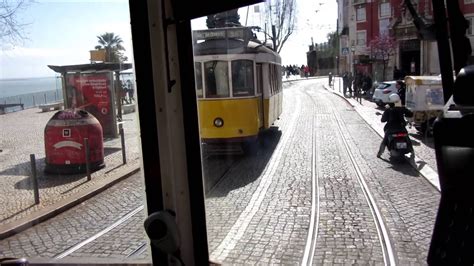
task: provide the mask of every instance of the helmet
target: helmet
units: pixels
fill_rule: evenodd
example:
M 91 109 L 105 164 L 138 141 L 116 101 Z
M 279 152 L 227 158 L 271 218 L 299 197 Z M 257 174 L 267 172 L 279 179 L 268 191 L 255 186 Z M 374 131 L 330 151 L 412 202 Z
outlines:
M 393 92 L 390 96 L 389 94 L 389 102 L 392 103 L 396 103 L 400 101 L 400 96 L 398 94 L 394 93 Z

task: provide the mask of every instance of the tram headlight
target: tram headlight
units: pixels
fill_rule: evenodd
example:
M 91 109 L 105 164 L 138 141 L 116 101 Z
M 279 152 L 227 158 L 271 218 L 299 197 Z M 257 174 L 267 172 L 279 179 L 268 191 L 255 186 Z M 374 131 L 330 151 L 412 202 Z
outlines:
M 215 118 L 213 124 L 214 122 L 214 126 L 217 127 L 222 127 L 224 124 L 224 122 L 222 118 Z

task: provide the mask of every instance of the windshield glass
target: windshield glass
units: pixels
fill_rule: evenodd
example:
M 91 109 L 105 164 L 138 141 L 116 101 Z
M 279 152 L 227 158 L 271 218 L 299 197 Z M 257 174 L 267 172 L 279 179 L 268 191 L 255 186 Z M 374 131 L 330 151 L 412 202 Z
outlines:
M 210 61 L 204 63 L 204 69 L 206 92 L 206 98 L 212 98 L 229 97 L 230 93 L 229 92 L 229 82 L 228 61 Z
M 148 199 L 170 212 L 169 222 L 177 225 L 178 248 L 166 242 L 167 259 L 174 263 L 189 262 L 194 235 L 182 229 L 188 222 L 194 230 L 205 232 L 210 261 L 226 265 L 426 265 L 441 193 L 433 134 L 433 123 L 443 111 L 441 84 L 408 84 L 399 105 L 407 105 L 414 116 L 406 120 L 406 134 L 395 141 L 386 137 L 384 117 L 388 117 L 390 89 L 398 91 L 390 82 L 412 76 L 438 76 L 440 72 L 438 46 L 435 40 L 420 37 L 419 23 L 426 23 L 421 29 L 430 29 L 434 15 L 432 1 L 413 1 L 420 17 L 412 17 L 404 1 L 272 0 L 204 16 L 189 22 L 172 12 L 191 10 L 189 5 L 176 5 L 177 1 L 43 1 L 17 0 L 0 3 L 0 228 L 0 258 L 24 257 L 35 263 L 106 264 L 160 264 L 152 261 L 151 247 L 163 248 L 158 241 L 151 242 L 144 230 L 144 221 L 149 214 L 144 199 Z M 204 191 L 202 224 L 191 224 L 195 216 L 188 217 L 179 210 L 195 191 Z M 458 1 L 471 29 L 473 1 Z M 131 19 L 129 11 L 137 9 L 159 10 L 164 7 L 164 12 L 141 12 Z M 201 166 L 203 171 L 187 172 L 191 164 Z M 132 49 L 144 41 L 148 50 Z M 473 30 L 468 30 L 467 38 L 474 42 Z M 183 180 L 199 181 L 189 187 Z
M 254 95 L 254 68 L 253 61 L 247 60 L 233 60 L 232 63 L 232 81 L 233 95 L 234 97 L 245 96 L 250 96 Z

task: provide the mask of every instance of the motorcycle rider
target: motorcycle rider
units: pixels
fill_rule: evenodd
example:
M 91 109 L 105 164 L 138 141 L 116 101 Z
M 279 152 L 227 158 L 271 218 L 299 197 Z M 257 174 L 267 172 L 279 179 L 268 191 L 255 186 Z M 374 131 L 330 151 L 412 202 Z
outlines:
M 389 109 L 385 110 L 381 118 L 381 122 L 387 122 L 384 128 L 384 138 L 381 143 L 377 155 L 378 158 L 380 158 L 388 144 L 388 138 L 389 134 L 400 132 L 407 132 L 405 127 L 407 123 L 404 117 L 412 117 L 413 113 L 405 107 L 400 105 L 400 95 L 394 93 L 389 96 Z M 413 147 L 410 140 L 408 143 L 408 147 L 411 151 L 411 155 L 410 159 L 414 161 L 414 152 Z

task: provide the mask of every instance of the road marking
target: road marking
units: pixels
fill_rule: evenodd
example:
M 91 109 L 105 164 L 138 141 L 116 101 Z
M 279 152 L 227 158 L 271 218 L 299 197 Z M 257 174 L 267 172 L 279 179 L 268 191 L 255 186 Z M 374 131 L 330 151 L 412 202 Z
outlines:
M 314 115 L 312 122 L 312 150 L 313 148 L 312 157 L 312 199 L 311 212 L 310 225 L 307 238 L 305 249 L 302 261 L 302 265 L 313 265 L 313 259 L 317 241 L 317 237 L 319 228 L 319 223 L 320 201 L 319 197 L 320 193 L 319 188 L 319 175 L 320 177 L 319 169 L 320 168 L 316 169 L 316 165 L 321 165 L 320 158 L 316 144 L 317 142 L 316 137 L 315 120 Z
M 56 256 L 54 259 L 61 259 L 71 254 L 87 244 L 95 240 L 110 231 L 130 218 L 136 214 L 144 209 L 144 205 L 142 205 L 130 212 L 120 219 L 108 227 L 98 233 L 87 239 L 81 242 L 70 248 L 64 252 Z

